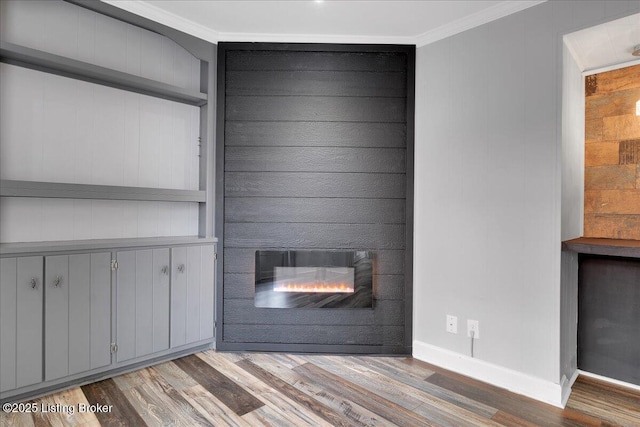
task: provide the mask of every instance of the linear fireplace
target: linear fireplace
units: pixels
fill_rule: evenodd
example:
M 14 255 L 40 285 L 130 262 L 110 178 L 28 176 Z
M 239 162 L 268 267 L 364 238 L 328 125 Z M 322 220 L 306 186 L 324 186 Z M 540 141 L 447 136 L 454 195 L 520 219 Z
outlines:
M 257 250 L 255 261 L 255 306 L 266 308 L 373 308 L 372 281 L 373 256 L 371 252 L 365 251 L 271 251 Z

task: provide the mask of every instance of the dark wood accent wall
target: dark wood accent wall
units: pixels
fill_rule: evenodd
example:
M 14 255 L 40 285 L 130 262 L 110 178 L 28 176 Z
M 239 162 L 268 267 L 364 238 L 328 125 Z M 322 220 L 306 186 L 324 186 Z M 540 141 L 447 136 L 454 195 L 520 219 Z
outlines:
M 223 231 L 223 288 L 219 300 L 221 327 L 217 345 L 219 350 L 274 350 L 376 353 L 411 353 L 411 243 L 412 223 L 414 47 L 399 46 L 298 45 L 221 43 L 219 47 L 219 68 L 218 155 L 224 155 L 223 169 L 224 197 L 219 201 L 224 207 Z M 374 278 L 374 309 L 282 309 L 254 307 L 254 262 L 256 249 L 370 250 L 375 253 Z

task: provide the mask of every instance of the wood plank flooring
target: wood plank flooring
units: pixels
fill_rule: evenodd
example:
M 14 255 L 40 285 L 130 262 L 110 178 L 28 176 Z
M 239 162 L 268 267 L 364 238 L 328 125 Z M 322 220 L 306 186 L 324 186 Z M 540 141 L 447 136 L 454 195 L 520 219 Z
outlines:
M 57 412 L 25 414 L 0 413 L 1 426 L 288 426 L 636 426 L 640 426 L 640 392 L 614 386 L 584 377 L 579 378 L 566 408 L 562 410 L 411 358 L 398 357 L 303 355 L 272 353 L 219 353 L 208 351 L 31 401 L 39 408 L 58 408 Z M 108 405 L 108 412 L 80 412 L 81 405 Z M 68 404 L 74 411 L 62 411 Z

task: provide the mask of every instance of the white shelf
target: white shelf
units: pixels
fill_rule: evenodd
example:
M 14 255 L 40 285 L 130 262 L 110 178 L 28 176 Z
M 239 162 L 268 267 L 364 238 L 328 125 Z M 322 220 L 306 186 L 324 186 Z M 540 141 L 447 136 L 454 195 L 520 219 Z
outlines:
M 109 239 L 85 240 L 56 241 L 36 242 L 4 243 L 0 244 L 0 256 L 4 257 L 37 254 L 47 254 L 51 253 L 104 250 L 115 250 L 139 248 L 148 248 L 162 246 L 171 246 L 209 244 L 218 242 L 218 238 L 203 238 L 196 236 L 168 236 L 166 237 Z
M 153 201 L 182 202 L 191 202 L 204 203 L 206 199 L 206 191 L 139 187 L 110 186 L 30 181 L 0 180 L 0 196 L 11 197 L 65 198 L 70 199 L 95 199 L 118 200 Z
M 201 106 L 207 104 L 207 95 L 202 93 L 167 84 L 88 63 L 30 48 L 6 42 L 0 42 L 0 61 L 51 73 L 112 87 L 196 106 Z

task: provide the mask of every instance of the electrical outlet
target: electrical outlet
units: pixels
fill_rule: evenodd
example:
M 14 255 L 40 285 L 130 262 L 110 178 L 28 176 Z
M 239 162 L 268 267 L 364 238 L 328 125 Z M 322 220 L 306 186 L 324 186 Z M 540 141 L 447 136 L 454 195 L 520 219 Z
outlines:
M 472 330 L 474 333 L 473 337 L 474 339 L 478 339 L 480 338 L 479 331 L 479 321 L 477 320 L 469 320 L 471 319 L 467 320 L 467 336 L 471 338 L 471 334 Z
M 458 330 L 458 320 L 456 316 L 448 315 L 446 317 L 446 331 L 450 333 L 457 334 Z

